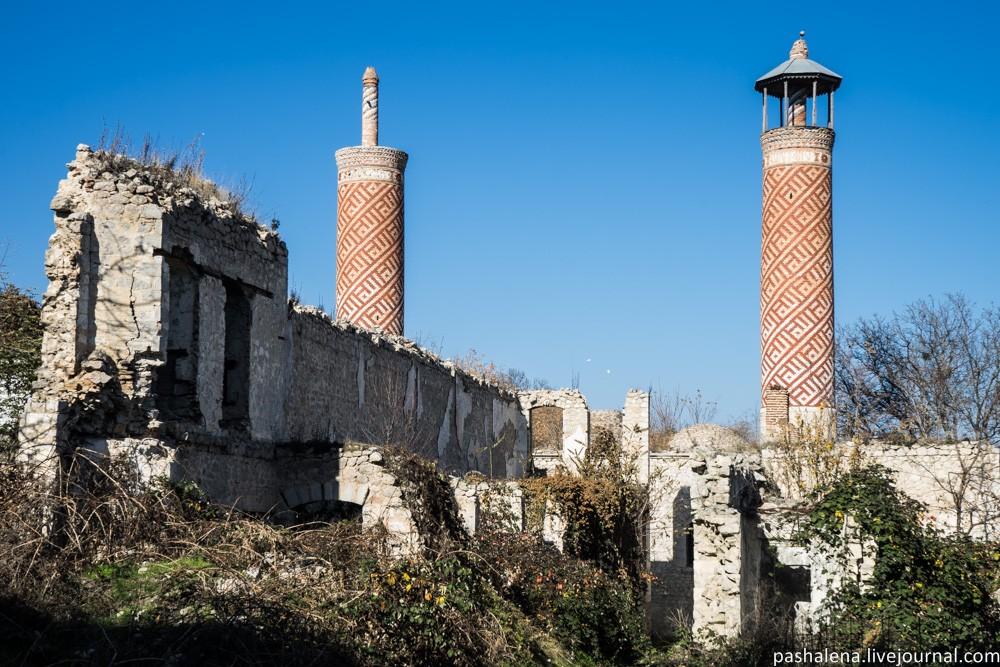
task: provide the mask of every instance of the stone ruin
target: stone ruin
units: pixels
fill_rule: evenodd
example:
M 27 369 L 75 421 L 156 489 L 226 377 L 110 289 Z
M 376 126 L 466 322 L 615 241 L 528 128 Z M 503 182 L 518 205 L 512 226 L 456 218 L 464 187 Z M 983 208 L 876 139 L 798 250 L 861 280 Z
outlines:
M 278 235 L 239 213 L 230 203 L 173 180 L 168 172 L 94 152 L 81 144 L 52 202 L 55 227 L 46 256 L 43 363 L 20 425 L 21 461 L 56 473 L 61 458 L 73 452 L 127 457 L 148 481 L 157 477 L 196 484 L 211 498 L 249 512 L 274 513 L 354 508 L 364 526 L 385 526 L 402 553 L 416 547 L 416 529 L 395 477 L 384 468 L 381 447 L 402 446 L 435 461 L 450 476 L 461 518 L 470 532 L 480 524 L 482 496 L 491 484 L 463 478 L 472 471 L 486 480 L 513 480 L 558 469 L 576 471 L 598 429 L 611 433 L 635 461 L 638 480 L 650 484 L 652 502 L 648 528 L 649 569 L 656 578 L 649 591 L 649 620 L 654 631 L 667 631 L 676 618 L 721 636 L 734 636 L 754 615 L 765 575 L 781 565 L 789 583 L 780 598 L 805 618 L 814 611 L 828 588 L 805 552 L 789 541 L 784 504 L 796 489 L 781 484 L 779 453 L 755 450 L 731 429 L 702 424 L 677 433 L 662 452 L 649 450 L 649 393 L 630 390 L 620 411 L 592 411 L 579 390 L 539 390 L 514 393 L 461 370 L 401 337 L 364 329 L 287 298 L 287 250 Z M 949 519 L 956 501 L 936 479 L 948 476 L 977 451 L 973 443 L 953 447 L 896 448 L 873 445 L 865 455 L 899 472 L 909 493 Z M 559 517 L 550 515 L 545 522 L 547 539 L 561 544 Z M 523 499 L 514 491 L 510 508 L 523 528 Z M 995 451 L 982 460 L 994 472 L 998 469 Z
M 733 637 L 765 607 L 784 609 L 803 624 L 815 617 L 827 592 L 835 585 L 810 552 L 792 541 L 790 506 L 802 489 L 782 471 L 787 457 L 779 448 L 753 447 L 730 429 L 702 423 L 677 433 L 662 451 L 649 450 L 650 394 L 636 390 L 628 392 L 621 410 L 594 411 L 579 390 L 511 391 L 469 373 L 381 327 L 367 328 L 288 299 L 288 250 L 276 232 L 258 225 L 207 183 L 80 145 L 51 203 L 55 224 L 44 262 L 49 284 L 43 300 L 43 362 L 20 424 L 20 461 L 54 477 L 71 454 L 132 460 L 145 484 L 157 478 L 194 483 L 215 501 L 254 513 L 329 513 L 359 517 L 364 527 L 383 526 L 402 555 L 415 549 L 420 537 L 397 478 L 385 467 L 384 447 L 404 448 L 429 459 L 449 475 L 462 522 L 471 533 L 480 527 L 486 494 L 497 484 L 506 486 L 513 530 L 524 529 L 524 506 L 516 479 L 561 470 L 575 472 L 597 436 L 614 438 L 635 464 L 637 481 L 649 484 L 651 503 L 646 531 L 649 570 L 655 577 L 647 597 L 650 629 L 666 633 L 678 621 L 707 636 Z M 915 448 L 867 447 L 862 455 L 895 471 L 901 486 L 957 529 L 967 521 L 977 536 L 995 537 L 995 516 L 965 517 L 956 514 L 964 498 L 941 481 L 963 472 L 970 458 L 981 468 L 980 485 L 962 489 L 962 494 L 997 493 L 1000 462 L 990 445 L 960 444 Z M 388 287 L 363 288 L 364 265 L 352 276 L 361 296 L 351 307 L 391 319 L 391 331 L 402 330 L 401 248 L 378 260 L 392 267 Z M 768 385 L 763 420 L 768 441 L 790 422 L 788 389 Z M 391 183 L 402 201 L 402 167 L 346 165 L 350 183 Z M 552 512 L 544 518 L 544 537 L 561 546 L 562 521 Z M 381 154 L 369 120 L 364 157 Z M 401 234 L 402 212 L 374 221 Z M 375 311 L 365 310 L 364 294 L 379 298 Z M 358 210 L 349 213 L 352 225 L 365 224 Z M 852 443 L 840 443 L 837 452 L 854 455 Z M 856 562 L 863 571 L 867 558 L 861 548 Z M 823 417 L 826 406 L 808 408 Z

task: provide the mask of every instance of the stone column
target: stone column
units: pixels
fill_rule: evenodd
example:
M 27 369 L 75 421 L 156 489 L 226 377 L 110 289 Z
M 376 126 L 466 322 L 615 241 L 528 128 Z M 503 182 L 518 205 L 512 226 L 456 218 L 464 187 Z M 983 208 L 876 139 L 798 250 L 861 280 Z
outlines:
M 778 437 L 767 426 L 781 421 L 772 414 L 765 414 L 764 404 L 768 391 L 787 390 L 789 427 L 817 429 L 825 436 L 831 436 L 833 428 L 834 318 L 832 231 L 832 166 L 833 130 L 819 127 L 782 127 L 765 132 L 761 138 L 763 153 L 763 207 L 761 281 L 761 308 L 762 436 L 765 441 Z
M 622 415 L 622 441 L 623 455 L 627 456 L 630 462 L 634 461 L 637 474 L 637 481 L 641 484 L 648 483 L 650 466 L 649 455 L 649 414 L 650 396 L 648 392 L 635 389 L 630 389 L 627 394 Z
M 404 151 L 378 145 L 378 78 L 373 68 L 367 68 L 363 78 L 362 145 L 340 149 L 336 153 L 338 172 L 338 194 L 336 316 L 368 329 L 378 328 L 393 335 L 403 335 L 403 219 L 403 175 L 408 157 Z

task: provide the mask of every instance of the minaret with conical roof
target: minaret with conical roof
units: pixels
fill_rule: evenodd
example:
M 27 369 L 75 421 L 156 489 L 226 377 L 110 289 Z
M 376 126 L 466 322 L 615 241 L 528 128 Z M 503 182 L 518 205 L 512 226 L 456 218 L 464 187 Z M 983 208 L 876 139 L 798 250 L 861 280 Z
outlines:
M 757 80 L 754 88 L 762 94 L 763 205 L 762 210 L 761 300 L 761 435 L 764 442 L 781 438 L 792 428 L 832 437 L 834 428 L 834 311 L 832 229 L 832 152 L 834 141 L 834 94 L 842 77 L 810 59 L 803 31 L 793 44 L 787 60 Z M 769 128 L 769 99 L 781 102 L 777 127 Z
M 338 191 L 336 307 L 336 316 L 368 329 L 377 329 L 396 335 L 403 335 L 404 296 L 403 213 L 404 190 L 403 177 L 408 157 L 404 151 L 378 145 L 378 74 L 369 66 L 362 76 L 362 145 L 336 150 L 338 173 Z

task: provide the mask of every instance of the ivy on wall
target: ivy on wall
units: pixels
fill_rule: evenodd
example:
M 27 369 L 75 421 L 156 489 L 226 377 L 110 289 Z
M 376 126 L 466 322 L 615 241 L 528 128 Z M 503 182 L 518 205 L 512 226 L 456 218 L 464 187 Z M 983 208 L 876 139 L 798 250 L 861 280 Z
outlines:
M 858 546 L 871 561 L 871 571 L 864 576 L 844 577 L 827 600 L 821 634 L 827 642 L 839 647 L 908 650 L 949 650 L 955 647 L 972 649 L 994 646 L 1000 627 L 1000 606 L 993 596 L 1000 583 L 1000 545 L 974 541 L 963 535 L 945 535 L 930 524 L 927 508 L 895 487 L 890 472 L 880 465 L 857 469 L 814 492 L 814 505 L 801 530 L 800 539 L 821 547 L 834 556 L 832 569 L 842 574 L 855 567 Z M 850 563 L 853 544 L 855 561 Z

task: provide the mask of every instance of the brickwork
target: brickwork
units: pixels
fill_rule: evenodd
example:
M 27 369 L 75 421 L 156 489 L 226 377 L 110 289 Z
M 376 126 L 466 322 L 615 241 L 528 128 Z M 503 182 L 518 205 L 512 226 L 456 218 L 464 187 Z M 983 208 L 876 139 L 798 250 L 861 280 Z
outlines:
M 761 281 L 761 361 L 762 405 L 770 388 L 780 388 L 787 391 L 789 407 L 825 408 L 833 405 L 834 314 L 832 232 L 832 151 L 834 135 L 831 129 L 813 127 L 783 127 L 763 133 L 761 141 L 764 155 Z
M 394 335 L 402 335 L 404 319 L 404 194 L 403 175 L 408 157 L 403 151 L 377 146 L 378 130 L 378 78 L 373 68 L 368 68 L 363 78 L 362 125 L 362 145 L 337 150 L 338 177 L 336 315 L 366 329 L 378 329 Z
M 518 394 L 521 411 L 531 430 L 532 410 L 539 407 L 556 407 L 562 409 L 562 427 L 559 436 L 560 448 L 555 451 L 532 451 L 532 461 L 535 469 L 546 470 L 562 467 L 572 472 L 576 471 L 580 462 L 584 459 L 589 444 L 590 428 L 590 412 L 585 398 L 580 391 L 572 389 L 564 390 L 535 390 L 522 392 Z
M 789 416 L 789 399 L 787 390 L 779 386 L 769 387 L 764 390 L 761 426 L 765 441 L 775 440 L 780 438 L 787 431 Z

